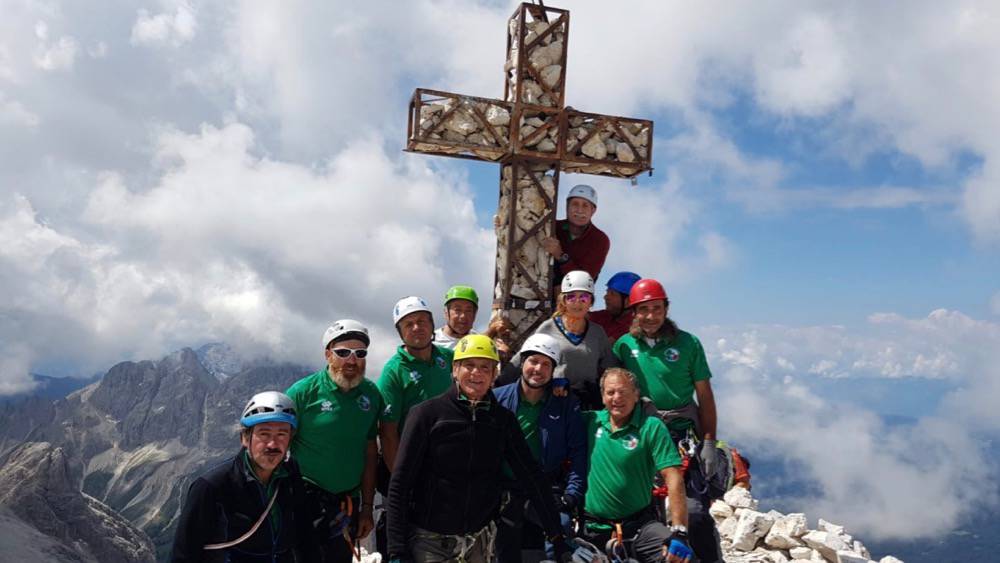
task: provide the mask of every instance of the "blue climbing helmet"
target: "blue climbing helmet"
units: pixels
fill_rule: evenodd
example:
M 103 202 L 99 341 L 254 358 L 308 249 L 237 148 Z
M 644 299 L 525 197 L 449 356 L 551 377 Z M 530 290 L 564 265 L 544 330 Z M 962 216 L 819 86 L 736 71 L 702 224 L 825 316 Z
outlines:
M 269 422 L 285 422 L 290 424 L 293 429 L 297 428 L 297 420 L 294 402 L 286 394 L 275 391 L 268 391 L 254 395 L 243 410 L 240 422 L 243 427 L 250 428 L 258 424 Z
M 626 296 L 628 296 L 632 287 L 641 277 L 636 273 L 627 271 L 623 271 L 614 274 L 608 281 L 606 287 Z

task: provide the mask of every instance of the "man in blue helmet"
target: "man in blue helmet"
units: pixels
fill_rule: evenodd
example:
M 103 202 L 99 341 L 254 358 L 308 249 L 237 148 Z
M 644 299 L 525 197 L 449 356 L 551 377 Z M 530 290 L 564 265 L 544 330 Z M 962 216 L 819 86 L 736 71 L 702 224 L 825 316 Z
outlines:
M 604 295 L 605 309 L 600 311 L 594 311 L 589 314 L 589 320 L 601 326 L 606 332 L 612 345 L 623 335 L 628 332 L 633 322 L 634 312 L 628 305 L 628 296 L 632 287 L 640 278 L 638 274 L 626 271 L 622 271 L 614 274 L 608 281 L 606 285 L 606 291 Z
M 176 530 L 171 558 L 173 562 L 291 563 L 305 560 L 313 545 L 312 526 L 308 515 L 303 512 L 303 482 L 297 465 L 288 455 L 289 447 L 297 422 L 294 402 L 283 393 L 271 391 L 256 394 L 246 406 L 240 419 L 242 448 L 234 458 L 212 469 L 192 482 Z

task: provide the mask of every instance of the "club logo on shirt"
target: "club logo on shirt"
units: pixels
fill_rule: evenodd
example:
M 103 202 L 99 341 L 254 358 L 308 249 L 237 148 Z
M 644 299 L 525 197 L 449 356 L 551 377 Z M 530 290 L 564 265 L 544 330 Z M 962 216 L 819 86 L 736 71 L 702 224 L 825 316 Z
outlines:
M 358 399 L 358 405 L 361 410 L 365 412 L 369 411 L 371 407 L 371 402 L 367 395 L 361 395 Z
M 674 348 L 669 348 L 664 351 L 664 355 L 665 359 L 669 362 L 675 362 L 679 359 L 680 355 L 679 351 Z
M 630 451 L 635 449 L 638 445 L 639 440 L 637 436 L 631 434 L 626 436 L 622 444 L 625 449 Z
M 447 366 L 446 365 L 444 358 L 440 357 L 437 357 L 435 361 L 436 361 L 436 364 L 439 369 L 443 369 Z
M 598 427 L 595 433 L 595 438 L 600 438 L 604 435 L 603 427 Z
M 334 409 L 332 408 L 333 404 L 332 402 L 328 400 L 324 400 L 321 404 L 321 411 L 324 412 L 330 412 Z
M 391 404 L 387 404 L 384 409 L 383 411 L 383 415 L 388 416 L 392 414 L 392 406 Z
M 631 356 L 634 358 L 638 358 L 639 356 L 639 350 L 637 349 L 632 349 L 631 352 Z
M 421 379 L 421 375 L 418 371 L 414 370 L 409 373 L 409 377 L 412 382 L 414 383 L 418 383 Z

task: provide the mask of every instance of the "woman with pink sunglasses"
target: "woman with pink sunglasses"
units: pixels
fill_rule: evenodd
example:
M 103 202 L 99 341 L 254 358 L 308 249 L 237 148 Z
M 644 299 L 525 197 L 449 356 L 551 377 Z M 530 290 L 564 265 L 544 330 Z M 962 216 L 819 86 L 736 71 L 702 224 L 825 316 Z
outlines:
M 566 378 L 570 388 L 579 400 L 583 410 L 598 410 L 603 408 L 598 382 L 605 369 L 618 366 L 619 362 L 613 354 L 606 334 L 602 327 L 588 321 L 587 316 L 594 302 L 594 280 L 586 271 L 576 270 L 568 273 L 563 277 L 554 315 L 539 326 L 535 334 L 547 334 L 555 338 L 561 346 L 562 359 L 555 371 L 554 378 Z M 520 355 L 516 355 L 511 363 L 520 374 Z

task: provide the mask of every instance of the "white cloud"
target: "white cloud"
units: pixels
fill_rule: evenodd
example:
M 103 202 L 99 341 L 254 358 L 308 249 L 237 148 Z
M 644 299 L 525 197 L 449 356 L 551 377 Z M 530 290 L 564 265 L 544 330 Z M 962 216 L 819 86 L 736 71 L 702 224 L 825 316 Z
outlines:
M 756 97 L 763 106 L 776 112 L 814 116 L 828 112 L 848 98 L 850 94 L 848 81 L 846 44 L 832 17 L 818 14 L 802 14 L 794 17 L 784 32 L 773 40 L 764 44 L 754 59 L 756 78 Z
M 191 41 L 194 37 L 197 30 L 197 21 L 195 9 L 187 1 L 179 1 L 168 7 L 167 11 L 152 15 L 145 9 L 139 10 L 131 32 L 131 42 L 135 45 L 166 45 L 177 47 Z
M 845 524 L 853 531 L 880 538 L 933 537 L 961 523 L 961 518 L 982 505 L 997 502 L 996 469 L 982 452 L 983 437 L 995 439 L 1000 429 L 1000 416 L 995 407 L 1000 401 L 1000 324 L 976 320 L 955 311 L 935 310 L 925 318 L 910 319 L 894 314 L 872 314 L 868 326 L 853 330 L 842 327 L 751 327 L 741 331 L 708 327 L 700 332 L 714 370 L 722 436 L 748 453 L 783 459 L 801 478 L 818 484 L 818 492 L 787 500 L 784 510 L 797 509 Z M 938 406 L 912 426 L 887 426 L 873 413 L 849 402 L 835 401 L 809 391 L 807 378 L 814 377 L 947 377 L 955 383 L 954 390 L 942 397 Z M 810 366 L 798 373 L 793 365 Z
M 805 367 L 806 373 L 826 377 L 877 377 L 898 378 L 907 377 L 962 380 L 984 363 L 984 351 L 1000 344 L 1000 325 L 971 318 L 959 312 L 938 309 L 921 319 L 908 319 L 895 314 L 881 313 L 871 315 L 866 326 L 851 328 L 840 326 L 799 327 L 779 325 L 754 325 L 747 327 L 706 327 L 701 334 L 722 361 L 732 365 L 750 367 L 763 373 L 784 372 L 788 364 Z
M 40 121 L 40 117 L 23 106 L 19 101 L 6 99 L 4 92 L 0 89 L 0 124 L 6 123 L 10 123 L 23 126 L 30 128 L 36 127 Z
M 311 364 L 319 360 L 318 336 L 333 319 L 351 316 L 375 328 L 377 353 L 372 365 L 387 357 L 397 342 L 390 318 L 391 303 L 405 294 L 417 293 L 439 303 L 441 289 L 462 280 L 489 295 L 493 233 L 479 229 L 464 180 L 434 173 L 419 162 L 390 161 L 377 137 L 357 141 L 318 169 L 254 156 L 254 135 L 247 126 L 235 123 L 219 128 L 205 126 L 195 135 L 166 128 L 157 138 L 157 177 L 151 189 L 135 192 L 118 174 L 106 173 L 92 193 L 81 224 L 69 234 L 47 225 L 24 197 L 15 195 L 0 218 L 0 257 L 6 273 L 0 309 L 18 322 L 4 324 L 12 341 L 22 343 L 34 358 L 73 363 L 85 374 L 124 358 L 151 358 L 176 347 L 218 340 L 230 342 L 243 350 Z M 60 346 L 52 348 L 51 325 L 60 326 Z
M 94 59 L 101 59 L 107 56 L 109 49 L 108 44 L 104 41 L 99 41 L 87 49 L 87 52 L 90 57 Z
M 68 70 L 73 68 L 76 56 L 79 49 L 77 41 L 73 37 L 67 36 L 62 36 L 56 41 L 50 44 L 43 43 L 39 45 L 34 58 L 34 62 L 37 67 L 46 71 Z

